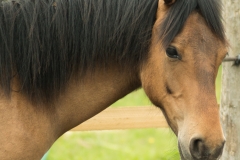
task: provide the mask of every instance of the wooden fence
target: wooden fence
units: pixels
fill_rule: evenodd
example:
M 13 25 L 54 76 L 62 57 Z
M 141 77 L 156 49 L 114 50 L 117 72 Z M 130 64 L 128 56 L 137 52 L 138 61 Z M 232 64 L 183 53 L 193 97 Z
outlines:
M 160 109 L 153 106 L 149 107 L 130 107 L 112 108 L 108 108 L 97 115 L 88 120 L 76 127 L 71 130 L 74 131 L 82 131 L 101 130 L 115 130 L 124 129 L 145 128 L 157 128 L 168 127 L 168 126 L 164 117 Z

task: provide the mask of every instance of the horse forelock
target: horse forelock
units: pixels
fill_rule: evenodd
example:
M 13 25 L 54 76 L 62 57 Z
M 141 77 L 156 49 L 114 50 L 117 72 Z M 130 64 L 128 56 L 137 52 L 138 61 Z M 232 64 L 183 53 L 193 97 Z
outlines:
M 5 0 L 0 2 L 0 80 L 1 86 L 8 95 L 11 91 L 11 81 L 14 75 L 19 79 L 22 91 L 29 97 L 45 97 L 51 100 L 53 93 L 59 92 L 65 86 L 71 75 L 78 73 L 82 76 L 86 72 L 97 67 L 104 66 L 111 64 L 118 64 L 122 67 L 133 68 L 146 58 L 148 51 L 151 37 L 152 27 L 154 23 L 157 9 L 157 0 L 95 0 L 19 0 L 15 1 Z
M 225 32 L 222 21 L 222 14 L 221 16 L 222 9 L 222 5 L 221 1 L 217 0 L 178 0 L 172 5 L 171 5 L 166 14 L 165 17 L 159 27 L 159 38 L 162 43 L 162 47 L 165 48 L 172 42 L 174 38 L 181 30 L 184 25 L 185 22 L 190 14 L 195 10 L 196 10 L 202 15 L 213 32 L 218 36 L 221 41 L 226 42 Z

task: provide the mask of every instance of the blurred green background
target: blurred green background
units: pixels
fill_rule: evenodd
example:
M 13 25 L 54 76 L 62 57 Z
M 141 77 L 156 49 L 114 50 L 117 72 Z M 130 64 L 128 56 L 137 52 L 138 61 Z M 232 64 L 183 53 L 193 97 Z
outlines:
M 177 147 L 177 141 L 176 137 L 169 128 L 153 128 L 151 129 L 145 129 L 123 130 L 112 131 L 70 132 L 65 133 L 62 137 L 59 138 L 51 148 L 48 153 L 44 160 L 178 160 L 180 159 Z M 111 106 L 111 107 L 136 106 L 150 106 L 152 105 L 146 96 L 142 89 L 132 93 L 128 95 Z M 220 67 L 216 82 L 216 90 L 218 101 L 220 100 L 221 78 L 221 67 Z

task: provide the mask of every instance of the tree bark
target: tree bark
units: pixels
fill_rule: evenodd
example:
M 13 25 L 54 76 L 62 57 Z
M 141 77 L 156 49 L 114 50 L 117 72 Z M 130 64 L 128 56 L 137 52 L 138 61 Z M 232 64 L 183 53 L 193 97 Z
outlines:
M 221 107 L 220 111 L 221 113 L 221 121 L 223 126 L 224 134 L 226 138 L 226 142 L 221 160 L 240 160 L 240 66 L 233 66 L 233 62 L 226 62 L 223 64 L 222 79 Z M 238 0 L 222 0 L 224 7 L 224 11 L 223 15 L 225 22 L 226 33 L 230 44 L 229 53 L 228 57 L 236 57 L 240 52 L 240 6 Z

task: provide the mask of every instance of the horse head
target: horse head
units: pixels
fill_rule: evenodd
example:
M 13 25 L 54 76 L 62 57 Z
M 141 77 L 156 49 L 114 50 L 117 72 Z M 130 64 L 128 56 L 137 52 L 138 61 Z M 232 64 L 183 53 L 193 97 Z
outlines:
M 220 3 L 215 0 L 208 1 L 192 0 L 167 0 L 163 1 L 159 1 L 157 15 L 157 19 L 153 29 L 152 38 L 152 42 L 148 59 L 142 67 L 141 76 L 142 86 L 152 102 L 162 110 L 170 127 L 178 137 L 179 148 L 182 159 L 193 160 L 217 159 L 221 154 L 225 141 L 220 122 L 219 109 L 215 93 L 215 81 L 219 67 L 227 52 L 227 42 L 226 42 L 220 16 Z

